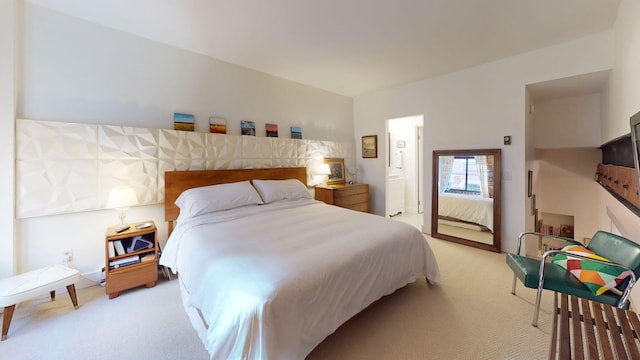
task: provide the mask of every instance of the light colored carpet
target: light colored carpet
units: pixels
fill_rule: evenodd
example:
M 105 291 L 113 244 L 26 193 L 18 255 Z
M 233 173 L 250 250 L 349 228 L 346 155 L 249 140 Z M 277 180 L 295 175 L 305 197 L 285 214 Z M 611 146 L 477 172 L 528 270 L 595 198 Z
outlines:
M 535 292 L 519 285 L 518 297 L 510 294 L 512 274 L 505 263 L 505 255 L 479 250 L 440 240 L 428 238 L 439 261 L 443 282 L 439 285 L 429 285 L 422 279 L 380 300 L 353 318 L 331 335 L 308 356 L 310 360 L 329 359 L 546 359 L 550 338 L 552 295 L 545 293 L 538 329 L 530 326 Z M 26 303 L 16 309 L 7 340 L 0 343 L 0 359 L 207 359 L 208 355 L 190 324 L 181 304 L 177 280 L 161 281 L 153 289 L 140 288 L 124 292 L 120 297 L 109 301 L 102 287 L 94 286 L 78 290 L 80 308 L 74 311 L 67 294 L 60 293 L 54 303 L 42 298 Z

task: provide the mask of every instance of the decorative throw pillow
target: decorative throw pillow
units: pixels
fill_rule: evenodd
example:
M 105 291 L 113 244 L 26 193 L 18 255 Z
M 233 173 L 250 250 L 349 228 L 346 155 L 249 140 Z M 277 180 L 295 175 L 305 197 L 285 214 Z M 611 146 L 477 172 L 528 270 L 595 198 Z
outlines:
M 626 278 L 631 275 L 631 271 L 615 266 L 594 262 L 564 254 L 556 254 L 553 258 L 552 262 L 564 268 L 577 278 L 596 295 L 600 295 L 610 290 L 617 294 L 621 292 L 615 288 Z M 610 260 L 596 254 L 592 251 L 580 245 L 568 245 L 561 250 L 571 253 L 576 254 L 603 261 L 610 262 Z

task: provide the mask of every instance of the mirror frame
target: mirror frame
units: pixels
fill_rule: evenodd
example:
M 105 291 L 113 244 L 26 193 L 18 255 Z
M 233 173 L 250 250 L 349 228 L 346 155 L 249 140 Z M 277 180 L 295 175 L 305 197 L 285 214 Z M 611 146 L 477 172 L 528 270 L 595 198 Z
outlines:
M 472 149 L 470 150 L 434 150 L 433 155 L 432 172 L 433 176 L 432 183 L 431 233 L 432 237 L 466 245 L 473 247 L 497 252 L 501 252 L 501 149 Z M 467 239 L 461 238 L 438 232 L 438 194 L 439 172 L 439 156 L 475 156 L 477 155 L 494 155 L 494 167 L 493 171 L 494 181 L 494 189 L 493 210 L 494 214 L 493 225 L 493 244 L 487 244 Z

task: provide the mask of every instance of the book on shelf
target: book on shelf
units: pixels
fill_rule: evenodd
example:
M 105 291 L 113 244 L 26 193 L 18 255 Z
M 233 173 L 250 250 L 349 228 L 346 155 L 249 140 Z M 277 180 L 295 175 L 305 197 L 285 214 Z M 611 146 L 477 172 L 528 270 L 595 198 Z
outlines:
M 108 242 L 108 250 L 109 258 L 111 258 L 115 256 L 115 250 L 113 242 L 109 241 L 111 242 Z
M 132 256 L 131 256 L 115 260 L 109 262 L 109 267 L 110 269 L 114 269 L 126 266 L 135 264 L 140 263 L 140 257 L 136 255 Z
M 152 254 L 147 254 L 140 257 L 140 261 L 143 262 L 145 262 L 154 261 L 156 257 L 155 258 L 155 254 L 151 253 Z
M 560 235 L 560 231 L 559 227 L 551 225 L 546 224 L 542 224 L 540 231 L 542 233 L 548 235 L 557 237 Z
M 115 250 L 117 255 L 122 255 L 126 254 L 126 252 L 122 243 L 121 240 L 114 240 L 113 242 Z
M 110 265 L 109 264 L 109 269 L 111 270 L 125 267 L 131 265 L 137 264 L 141 262 L 138 260 L 134 261 L 120 264 Z

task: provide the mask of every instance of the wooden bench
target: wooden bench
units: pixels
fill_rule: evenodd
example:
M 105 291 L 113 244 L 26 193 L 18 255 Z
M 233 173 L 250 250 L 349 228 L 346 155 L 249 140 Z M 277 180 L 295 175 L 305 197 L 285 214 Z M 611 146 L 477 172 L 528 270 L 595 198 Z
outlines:
M 52 302 L 55 300 L 55 290 L 65 285 L 75 309 L 78 309 L 78 306 L 74 283 L 78 281 L 80 275 L 78 270 L 65 267 L 61 265 L 54 265 L 0 280 L 0 307 L 4 307 L 2 334 L 1 341 L 6 340 L 9 328 L 15 308 L 16 304 L 49 293 Z
M 640 331 L 640 319 L 636 313 L 585 299 L 558 293 L 554 293 L 554 308 L 556 313 L 553 320 L 552 334 L 549 359 L 640 359 L 640 342 L 638 338 Z M 561 301 L 558 307 L 558 297 Z

